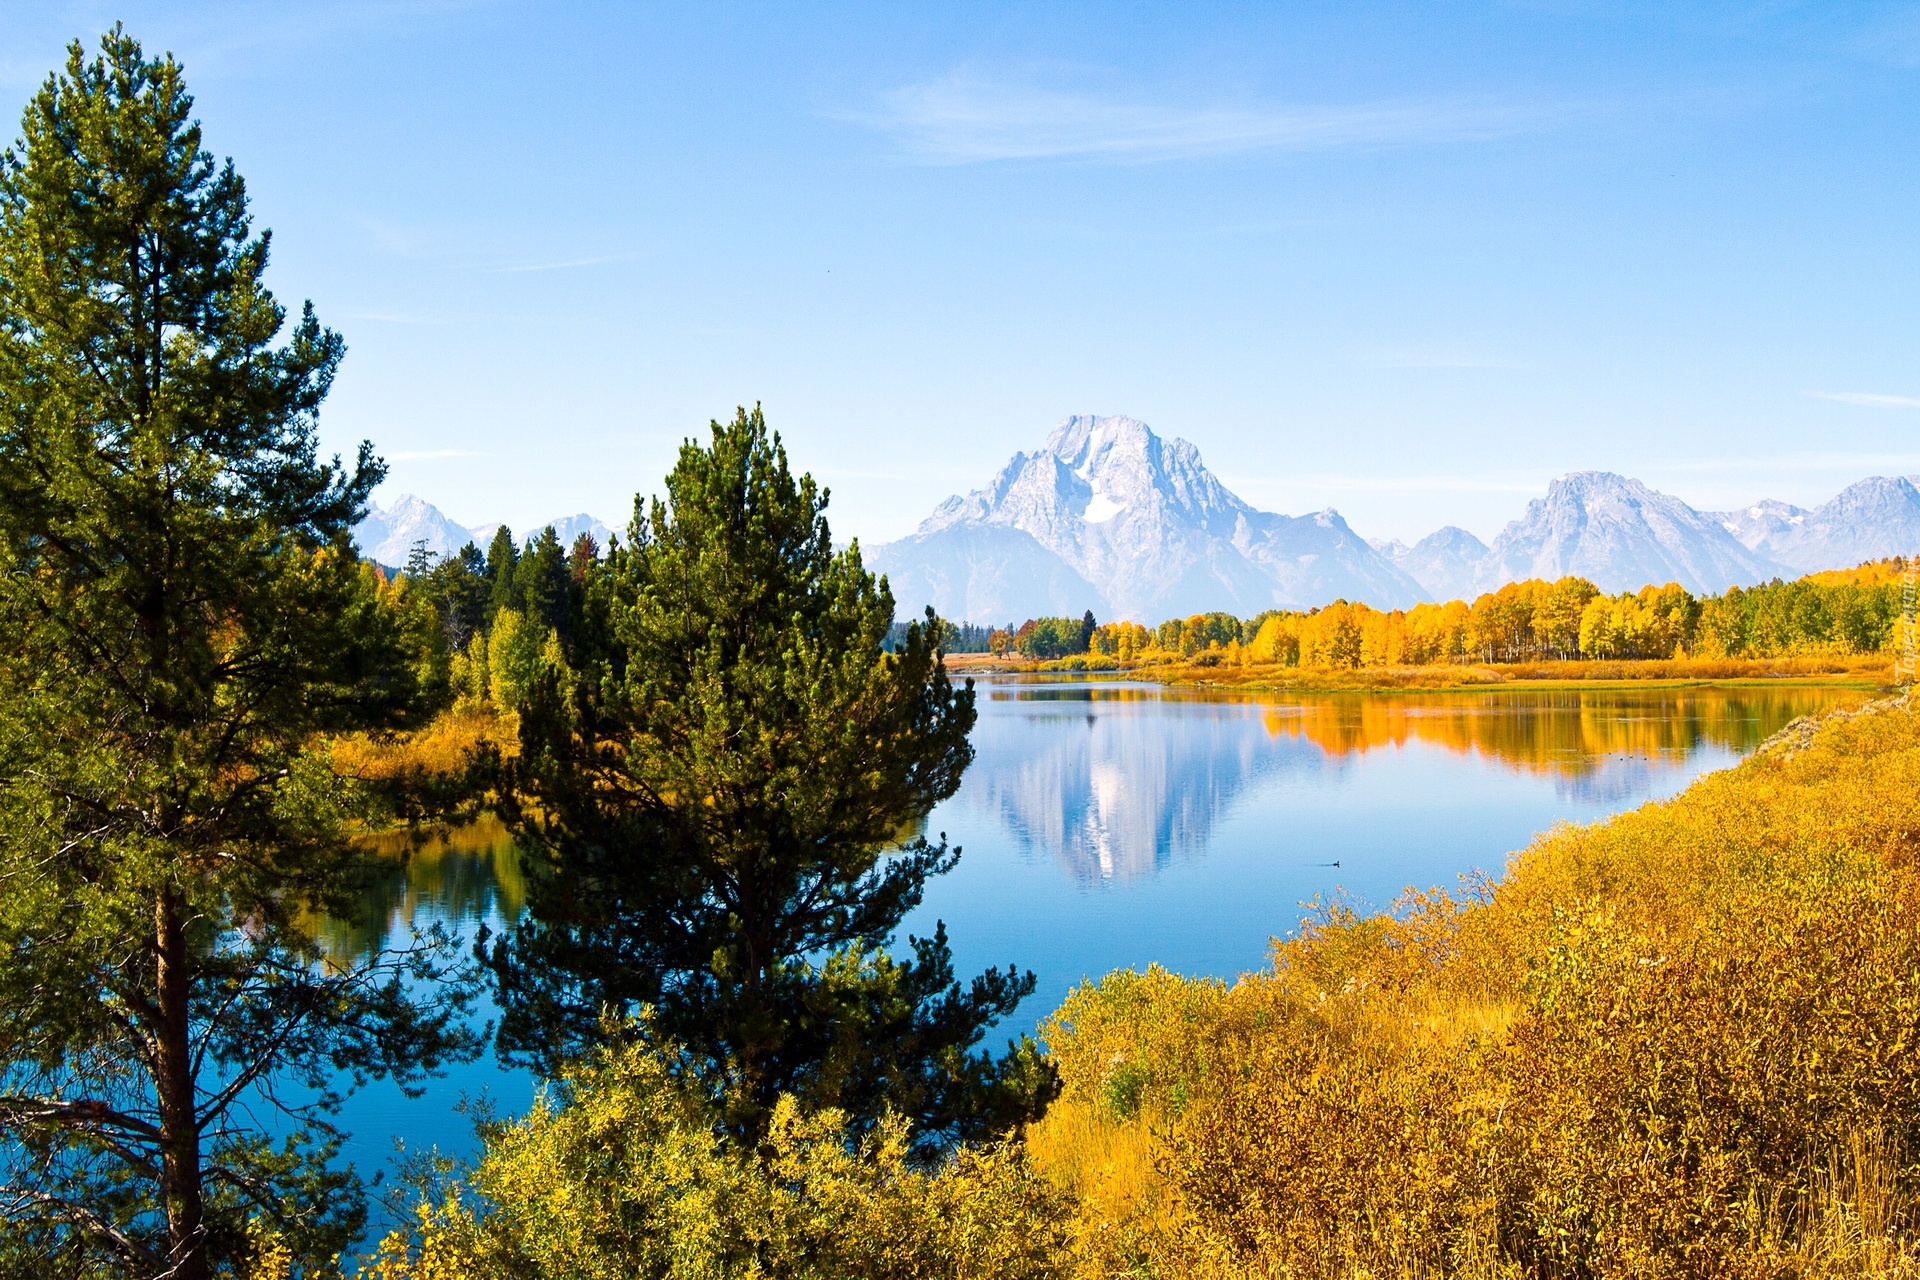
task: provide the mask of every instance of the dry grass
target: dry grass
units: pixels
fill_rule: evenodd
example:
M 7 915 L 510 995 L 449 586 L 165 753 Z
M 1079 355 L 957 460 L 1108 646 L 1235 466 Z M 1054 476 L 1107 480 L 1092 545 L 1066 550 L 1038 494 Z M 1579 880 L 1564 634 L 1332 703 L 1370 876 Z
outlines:
M 1818 734 L 1607 823 L 1548 834 L 1515 859 L 1502 882 L 1464 900 L 1437 893 L 1408 899 L 1394 919 L 1328 911 L 1275 948 L 1273 967 L 1228 986 L 1159 972 L 1119 973 L 1077 990 L 1046 1028 L 1066 1093 L 1027 1141 L 1034 1164 L 1079 1198 L 1077 1273 L 1086 1276 L 1439 1277 L 1847 1277 L 1920 1275 L 1919 1171 L 1908 1154 L 1920 1120 L 1920 719 L 1900 704 L 1831 720 Z
M 413 733 L 375 736 L 361 733 L 334 741 L 332 752 L 335 767 L 346 776 L 370 782 L 389 782 L 412 777 L 453 777 L 465 769 L 476 754 L 490 748 L 508 757 L 518 754 L 518 717 L 510 713 L 499 714 L 486 704 L 479 709 L 444 712 L 425 727 Z

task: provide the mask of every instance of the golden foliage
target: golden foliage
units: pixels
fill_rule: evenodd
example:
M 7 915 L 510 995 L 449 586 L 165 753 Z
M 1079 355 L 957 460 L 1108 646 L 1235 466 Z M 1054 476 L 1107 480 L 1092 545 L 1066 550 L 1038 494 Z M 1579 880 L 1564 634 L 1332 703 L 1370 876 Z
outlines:
M 332 745 L 333 766 L 343 775 L 362 781 L 391 781 L 415 776 L 446 777 L 459 774 L 479 752 L 490 747 L 508 758 L 518 753 L 518 717 L 512 713 L 498 713 L 489 705 L 473 709 L 444 711 L 425 727 L 413 733 L 378 736 L 359 734 L 337 740 Z
M 1244 621 L 1220 612 L 1168 620 L 1151 629 L 1126 621 L 1095 627 L 1086 652 L 1042 664 L 1050 669 L 1105 670 L 1143 666 L 1205 671 L 1210 680 L 1234 671 L 1282 668 L 1295 672 L 1388 674 L 1363 678 L 1352 675 L 1333 683 L 1391 687 L 1434 683 L 1420 668 L 1452 667 L 1451 684 L 1511 679 L 1511 664 L 1552 664 L 1546 678 L 1647 678 L 1643 669 L 1605 675 L 1567 663 L 1638 664 L 1706 659 L 1733 663 L 1879 656 L 1878 669 L 1896 646 L 1902 608 L 1900 586 L 1910 562 L 1893 559 L 1698 599 L 1675 582 L 1609 596 L 1581 577 L 1511 582 L 1475 598 L 1386 611 L 1342 600 L 1308 611 L 1275 610 Z M 1006 632 L 1002 634 L 995 656 L 1011 652 Z
M 803 1113 L 791 1097 L 780 1102 L 764 1142 L 748 1148 L 724 1136 L 716 1104 L 675 1075 L 676 1048 L 622 1033 L 622 1041 L 569 1073 L 556 1096 L 541 1099 L 523 1121 L 494 1128 L 466 1190 L 423 1208 L 413 1229 L 389 1236 L 365 1275 L 380 1280 L 624 1280 L 632 1276 L 805 1280 L 890 1280 L 894 1277 L 1019 1280 L 1064 1274 L 1067 1205 L 1050 1184 L 1030 1173 L 1018 1144 L 964 1149 L 938 1170 L 916 1168 L 905 1123 L 890 1118 L 863 1139 L 852 1139 L 839 1112 Z
M 1037 1166 L 1080 1199 L 1075 1260 L 1083 1276 L 1848 1276 L 1914 1274 L 1920 1261 L 1913 1141 L 1920 1127 L 1920 720 L 1902 705 L 1873 713 L 1831 722 L 1800 752 L 1773 751 L 1607 824 L 1549 833 L 1513 861 L 1503 882 L 1470 895 L 1411 897 L 1391 919 L 1327 908 L 1274 948 L 1274 967 L 1228 987 L 1153 971 L 1113 975 L 1075 991 L 1047 1028 L 1066 1091 L 1027 1142 Z

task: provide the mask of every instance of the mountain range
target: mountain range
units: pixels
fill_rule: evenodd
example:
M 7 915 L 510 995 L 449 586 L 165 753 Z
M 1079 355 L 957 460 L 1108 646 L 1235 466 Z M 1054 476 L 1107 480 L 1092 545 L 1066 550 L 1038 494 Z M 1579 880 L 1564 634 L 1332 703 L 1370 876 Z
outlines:
M 1159 620 L 1220 609 L 1244 617 L 1272 608 L 1311 608 L 1341 598 L 1387 608 L 1473 596 L 1513 580 L 1580 575 L 1610 593 L 1673 581 L 1698 594 L 1920 551 L 1920 477 L 1869 477 L 1811 510 L 1768 499 L 1736 511 L 1702 511 L 1626 476 L 1590 470 L 1560 477 L 1489 545 L 1465 529 L 1448 525 L 1411 545 L 1362 539 L 1334 509 L 1296 517 L 1259 511 L 1223 486 L 1187 440 L 1162 438 L 1133 418 L 1078 415 L 1061 422 L 1038 450 L 1018 453 L 982 488 L 946 499 L 907 538 L 866 549 L 867 567 L 888 575 L 900 617 L 914 617 L 929 603 L 945 618 L 995 624 L 1092 611 L 1101 619 Z M 416 542 L 445 557 L 471 541 L 484 548 L 498 525 L 463 527 L 417 496 L 402 495 L 387 508 L 374 507 L 353 532 L 362 553 L 385 565 L 404 565 Z M 614 530 L 585 513 L 549 522 L 564 545 L 585 531 L 604 547 Z
M 907 538 L 871 549 L 867 564 L 889 576 L 901 617 L 912 616 L 930 602 L 944 617 L 995 622 L 1092 609 L 1097 616 L 1149 622 L 1216 609 L 1247 616 L 1274 607 L 1309 608 L 1341 598 L 1393 609 L 1424 600 L 1468 599 L 1513 580 L 1579 575 L 1611 593 L 1674 581 L 1699 594 L 1920 550 L 1920 493 L 1911 477 L 1871 477 L 1811 511 L 1769 500 L 1737 512 L 1704 512 L 1628 477 L 1594 470 L 1561 476 L 1489 545 L 1462 528 L 1447 526 L 1413 544 L 1362 540 L 1333 509 L 1295 518 L 1256 510 L 1222 485 L 1185 440 L 1165 440 L 1131 417 L 1074 416 L 1059 425 L 1038 451 L 1016 454 L 984 488 L 946 500 Z
M 361 554 L 384 566 L 395 567 L 405 566 L 415 545 L 424 542 L 426 549 L 442 560 L 453 555 L 470 542 L 484 550 L 500 525 L 496 523 L 467 528 L 449 519 L 439 509 L 416 495 L 402 494 L 386 508 L 371 503 L 367 514 L 352 530 L 353 539 Z M 596 517 L 583 513 L 547 522 L 521 535 L 521 541 L 544 528 L 552 527 L 563 546 L 569 546 L 580 533 L 589 533 L 603 549 L 614 531 Z
M 868 565 L 887 574 L 903 615 L 932 603 L 944 617 L 999 620 L 1093 610 L 1098 617 L 1150 620 L 1214 610 L 1247 615 L 1277 606 L 1305 607 L 1342 597 L 1404 607 L 1424 598 L 1421 585 L 1351 530 L 1335 510 L 1294 517 L 1258 511 L 1227 489 L 1202 463 L 1197 448 L 1182 439 L 1163 440 L 1135 418 L 1079 416 L 1063 421 L 1037 452 L 1016 454 L 983 489 L 945 500 L 911 537 L 873 549 Z

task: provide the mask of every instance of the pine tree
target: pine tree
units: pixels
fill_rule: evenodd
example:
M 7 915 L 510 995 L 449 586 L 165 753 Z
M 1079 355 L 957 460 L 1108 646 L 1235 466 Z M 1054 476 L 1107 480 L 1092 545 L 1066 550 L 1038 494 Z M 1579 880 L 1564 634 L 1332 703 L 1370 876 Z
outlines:
M 1033 976 L 994 969 L 964 985 L 955 980 L 943 926 L 899 962 L 884 950 L 930 878 L 951 868 L 959 852 L 911 833 L 936 803 L 954 793 L 971 758 L 972 685 L 957 689 L 945 674 L 934 623 L 912 627 L 894 655 L 882 652 L 894 611 L 889 591 L 862 568 L 857 545 L 836 554 L 812 477 L 795 479 L 757 409 L 683 447 L 666 496 L 635 516 L 630 542 L 589 573 L 585 604 L 568 647 L 571 693 L 546 678 L 523 714 L 519 788 L 526 806 L 510 814 L 529 853 L 531 917 L 490 953 L 503 992 L 503 1049 L 548 1071 L 602 1034 L 601 1014 L 653 1007 L 657 1027 L 689 1047 L 690 1069 L 725 1097 L 738 1132 L 755 1133 L 781 1093 L 845 1110 L 862 1126 L 896 1109 L 932 1142 L 1001 1131 L 1037 1113 L 1052 1082 L 1029 1041 L 996 1058 L 974 1049 L 988 1028 L 1033 990 Z
M 383 469 L 364 444 L 352 468 L 317 460 L 314 421 L 344 347 L 307 309 L 292 327 L 264 283 L 268 236 L 251 234 L 242 179 L 205 152 L 177 63 L 150 59 L 116 26 L 91 62 L 79 44 L 28 105 L 19 139 L 0 165 L 0 1272 L 202 1278 L 242 1261 L 248 1220 L 265 1219 L 311 1265 L 351 1242 L 364 1219 L 364 1196 L 326 1119 L 340 1092 L 373 1075 L 409 1080 L 473 1046 L 460 1021 L 461 985 L 436 1005 L 415 1002 L 416 981 L 439 974 L 436 945 L 366 962 L 324 953 L 312 930 L 320 914 L 351 915 L 366 860 L 348 832 L 381 811 L 373 793 L 334 771 L 330 735 L 408 725 L 427 703 L 417 661 L 436 641 L 431 617 L 354 556 L 346 536 Z
M 433 565 L 426 578 L 425 588 L 440 616 L 448 647 L 451 652 L 464 652 L 474 634 L 485 628 L 491 591 L 484 556 L 474 544 L 468 543 L 456 554 Z
M 542 627 L 566 634 L 569 621 L 569 590 L 573 576 L 565 553 L 552 527 L 547 526 L 531 539 L 515 566 L 511 606 Z
M 511 529 L 502 523 L 495 531 L 486 554 L 486 568 L 491 587 L 489 617 L 501 607 L 515 607 L 515 573 L 518 561 L 518 553 Z

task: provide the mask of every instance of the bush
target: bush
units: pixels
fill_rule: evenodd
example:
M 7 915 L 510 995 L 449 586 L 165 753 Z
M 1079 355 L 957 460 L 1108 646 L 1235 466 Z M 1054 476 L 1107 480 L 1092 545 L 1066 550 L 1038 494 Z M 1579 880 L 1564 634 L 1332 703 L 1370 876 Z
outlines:
M 1825 1276 L 1920 1273 L 1920 1166 L 1920 873 L 1920 723 L 1909 709 L 1884 705 L 1876 713 L 1833 719 L 1804 750 L 1770 752 L 1662 802 L 1593 827 L 1552 832 L 1514 860 L 1503 883 L 1465 895 L 1411 897 L 1393 919 L 1328 907 L 1275 947 L 1273 968 L 1227 987 L 1153 971 L 1117 974 L 1077 990 L 1046 1028 L 1064 1094 L 1028 1139 L 1040 1167 L 1081 1200 L 1074 1236 L 1084 1274 L 1180 1276 Z
M 466 1185 L 421 1208 L 414 1228 L 388 1237 L 366 1275 L 370 1280 L 626 1280 L 630 1277 L 857 1280 L 912 1276 L 1019 1280 L 1062 1275 L 1068 1205 L 1049 1184 L 1031 1174 L 1016 1142 L 962 1149 L 937 1169 L 915 1167 L 905 1123 L 892 1117 L 856 1144 L 840 1112 L 803 1113 L 790 1096 L 778 1104 L 763 1143 L 747 1148 L 724 1136 L 719 1104 L 681 1076 L 678 1048 L 649 1039 L 643 1026 L 608 1029 L 622 1047 L 602 1049 L 566 1074 L 554 1097 L 540 1099 L 525 1120 L 488 1127 L 485 1154 Z

